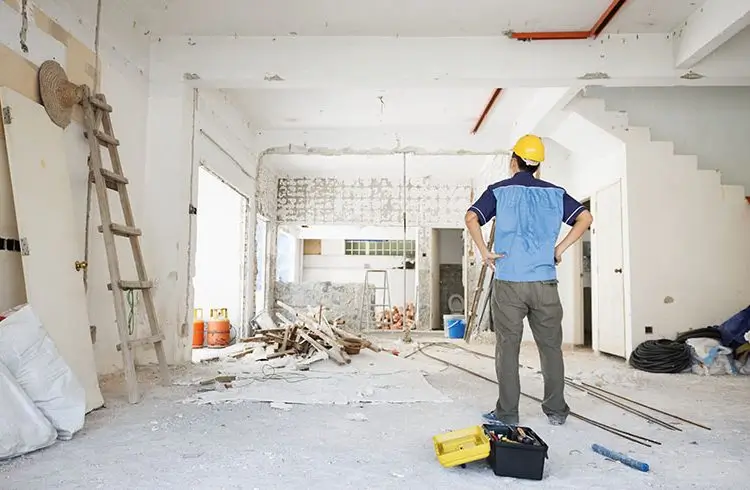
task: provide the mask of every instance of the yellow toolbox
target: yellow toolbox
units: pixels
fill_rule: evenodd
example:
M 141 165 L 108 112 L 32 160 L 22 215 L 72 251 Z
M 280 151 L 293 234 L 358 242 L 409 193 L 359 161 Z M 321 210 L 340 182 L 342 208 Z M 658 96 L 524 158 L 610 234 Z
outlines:
M 442 466 L 448 468 L 488 458 L 490 451 L 490 441 L 482 426 L 477 425 L 472 427 L 449 432 L 437 435 L 433 437 L 434 446 L 437 457 Z

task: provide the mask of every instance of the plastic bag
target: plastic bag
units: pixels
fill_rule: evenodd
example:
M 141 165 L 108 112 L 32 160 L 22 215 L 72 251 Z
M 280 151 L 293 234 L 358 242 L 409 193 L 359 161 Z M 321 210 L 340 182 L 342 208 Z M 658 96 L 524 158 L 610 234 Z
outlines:
M 57 432 L 16 381 L 8 369 L 0 362 L 0 460 L 10 459 L 54 444 L 57 437 Z
M 62 440 L 68 440 L 83 427 L 85 414 L 86 402 L 85 390 L 70 368 L 58 352 L 54 343 L 43 327 L 30 305 L 23 305 L 1 314 L 7 317 L 0 323 L 0 360 L 7 368 L 24 391 L 57 431 L 57 437 Z
M 710 338 L 692 338 L 685 342 L 692 347 L 693 357 L 692 373 L 703 375 L 737 374 L 737 370 L 735 365 L 731 356 L 732 350 L 721 345 L 718 340 Z

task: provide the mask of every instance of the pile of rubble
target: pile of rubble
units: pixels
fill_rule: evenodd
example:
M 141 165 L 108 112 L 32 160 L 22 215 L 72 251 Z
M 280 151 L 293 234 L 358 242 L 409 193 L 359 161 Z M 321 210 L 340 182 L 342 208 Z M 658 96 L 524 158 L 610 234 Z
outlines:
M 385 310 L 379 314 L 377 319 L 378 323 L 378 328 L 384 330 L 402 330 L 404 327 L 404 316 L 398 306 L 394 306 L 391 310 Z M 415 317 L 416 309 L 414 303 L 407 303 L 405 310 L 405 324 L 410 329 L 415 329 Z
M 257 327 L 252 336 L 238 339 L 238 344 L 244 344 L 246 348 L 230 355 L 234 358 L 240 358 L 252 353 L 254 357 L 260 360 L 269 360 L 287 356 L 293 356 L 298 359 L 300 365 L 308 364 L 321 360 L 330 359 L 340 365 L 351 363 L 351 355 L 357 355 L 363 347 L 379 353 L 382 349 L 366 339 L 346 331 L 339 327 L 336 321 L 330 322 L 326 319 L 322 307 L 316 312 L 301 313 L 283 302 L 277 301 L 277 305 L 290 316 L 278 312 L 275 314 L 280 323 L 279 325 L 265 312 L 256 317 L 254 322 Z M 262 348 L 265 352 L 257 355 Z

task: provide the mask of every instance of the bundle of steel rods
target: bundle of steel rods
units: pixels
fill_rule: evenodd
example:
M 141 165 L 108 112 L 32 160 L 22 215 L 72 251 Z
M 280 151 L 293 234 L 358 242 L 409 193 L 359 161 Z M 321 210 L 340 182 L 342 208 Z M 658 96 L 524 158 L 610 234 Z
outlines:
M 655 424 L 670 430 L 681 431 L 682 429 L 633 407 L 626 405 L 623 401 L 630 403 L 707 430 L 711 430 L 709 427 L 649 406 L 631 399 L 585 383 L 579 383 L 566 376 L 565 381 L 567 385 L 598 399 L 604 401 Z M 651 447 L 649 443 L 661 445 L 660 442 L 610 426 L 601 422 L 588 418 L 572 411 L 571 416 L 596 427 L 619 436 L 630 441 L 644 446 Z M 496 380 L 490 378 L 450 362 L 444 359 L 430 355 L 423 350 L 429 347 L 439 345 L 461 349 L 481 357 L 494 358 L 493 356 L 485 354 L 454 344 L 431 343 L 419 348 L 415 353 L 419 352 L 427 357 L 445 364 L 492 383 L 497 384 Z M 541 399 L 522 392 L 522 395 L 537 402 L 542 403 Z

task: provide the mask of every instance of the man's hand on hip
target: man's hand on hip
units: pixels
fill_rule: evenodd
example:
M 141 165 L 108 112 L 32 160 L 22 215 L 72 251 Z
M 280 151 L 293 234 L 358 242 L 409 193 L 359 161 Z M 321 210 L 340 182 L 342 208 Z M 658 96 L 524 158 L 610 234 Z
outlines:
M 482 260 L 484 264 L 489 267 L 494 271 L 495 269 L 495 262 L 497 259 L 501 259 L 505 257 L 505 254 L 499 254 L 492 252 L 488 250 L 488 251 L 482 253 Z

